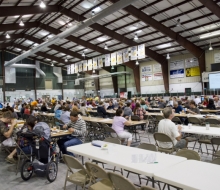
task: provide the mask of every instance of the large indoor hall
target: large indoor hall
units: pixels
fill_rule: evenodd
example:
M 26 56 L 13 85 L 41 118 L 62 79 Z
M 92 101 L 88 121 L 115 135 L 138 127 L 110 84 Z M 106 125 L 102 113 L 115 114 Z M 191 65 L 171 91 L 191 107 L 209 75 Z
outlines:
M 219 190 L 220 168 L 220 6 L 220 0 L 0 0 L 0 190 L 110 190 Z

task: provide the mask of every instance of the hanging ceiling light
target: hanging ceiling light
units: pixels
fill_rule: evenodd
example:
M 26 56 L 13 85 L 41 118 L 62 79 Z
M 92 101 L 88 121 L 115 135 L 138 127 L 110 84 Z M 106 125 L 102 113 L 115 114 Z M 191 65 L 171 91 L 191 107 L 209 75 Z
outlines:
M 6 37 L 8 40 L 10 37 L 10 36 L 7 32 Z
M 65 58 L 65 62 L 68 62 L 68 60 L 69 59 Z
M 24 24 L 22 20 L 21 20 L 19 24 L 20 26 L 24 26 Z
M 180 21 L 180 17 L 177 21 L 176 25 L 177 27 L 181 25 Z
M 85 57 L 85 54 L 83 50 L 82 56 Z
M 107 51 L 108 47 L 106 43 L 105 44 L 104 50 L 105 48 Z
M 46 7 L 46 3 L 45 5 L 44 1 L 41 1 L 40 5 L 38 5 L 42 8 L 45 8 Z
M 134 40 L 138 40 L 137 32 L 136 34 L 135 32 Z
M 136 61 L 136 65 L 139 65 L 139 63 L 137 59 Z
M 92 16 L 94 16 L 95 15 L 95 11 L 92 11 Z
M 52 66 L 54 66 L 53 61 L 51 65 Z
M 95 70 L 93 68 L 93 73 L 95 73 Z
M 169 53 L 168 52 L 166 59 L 170 59 Z
M 211 42 L 210 40 L 210 45 L 209 49 L 210 51 L 213 50 L 211 43 Z
M 114 66 L 112 66 L 111 68 L 113 71 L 114 67 Z

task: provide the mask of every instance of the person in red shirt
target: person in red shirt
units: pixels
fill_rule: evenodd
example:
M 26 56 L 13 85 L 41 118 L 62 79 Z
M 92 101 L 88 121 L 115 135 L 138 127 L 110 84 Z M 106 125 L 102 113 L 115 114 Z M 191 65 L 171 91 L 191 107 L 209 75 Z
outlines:
M 202 104 L 202 105 L 207 106 L 208 104 L 209 103 L 207 98 L 204 98 L 204 100 Z
M 30 115 L 30 106 L 28 105 L 26 105 L 24 112 L 24 114 Z

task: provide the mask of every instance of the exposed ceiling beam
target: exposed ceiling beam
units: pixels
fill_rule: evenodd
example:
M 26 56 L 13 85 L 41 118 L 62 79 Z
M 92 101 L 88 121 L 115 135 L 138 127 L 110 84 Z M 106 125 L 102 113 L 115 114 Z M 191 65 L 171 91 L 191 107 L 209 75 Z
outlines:
M 140 20 L 154 28 L 167 36 L 174 40 L 190 52 L 196 57 L 197 57 L 199 61 L 200 68 L 201 74 L 204 70 L 205 72 L 205 54 L 204 50 L 200 48 L 183 37 L 169 28 L 149 16 L 135 7 L 131 5 L 126 7 L 123 10 L 127 11 L 130 14 Z M 109 0 L 113 3 L 115 3 L 119 0 Z
M 198 0 L 206 7 L 219 18 L 220 18 L 220 7 L 216 4 L 217 3 L 212 0 Z
M 20 26 L 18 23 L 12 24 L 1 24 L 0 27 L 0 32 L 2 32 L 14 30 L 26 29 L 31 28 L 38 27 L 40 23 L 38 22 L 26 22 L 24 26 Z
M 15 7 L 11 6 L 10 7 L 4 6 L 5 7 L 0 7 L 0 17 L 12 16 L 21 15 L 36 14 L 49 13 L 54 12 L 58 12 L 59 10 L 59 6 L 55 5 L 50 5 L 43 9 L 38 6 L 28 6 L 30 7 L 24 6 L 19 6 Z

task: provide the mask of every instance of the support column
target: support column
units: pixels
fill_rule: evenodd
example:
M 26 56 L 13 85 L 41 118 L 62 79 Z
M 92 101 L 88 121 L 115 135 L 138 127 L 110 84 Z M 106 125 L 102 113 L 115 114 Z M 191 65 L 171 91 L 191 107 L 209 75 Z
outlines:
M 163 77 L 164 85 L 165 92 L 169 92 L 169 85 L 168 70 L 168 64 L 161 64 L 162 73 Z
M 61 94 L 62 92 L 61 96 L 62 94 L 62 98 L 64 101 L 64 94 L 63 87 L 63 83 L 61 83 Z
M 34 69 L 34 91 L 35 101 L 37 99 L 37 95 L 36 84 L 36 69 Z
M 6 102 L 5 89 L 5 69 L 4 65 L 5 59 L 5 54 L 4 56 L 5 52 L 6 51 L 2 50 L 2 55 L 1 59 L 2 67 L 2 73 L 3 79 L 2 77 L 3 81 L 2 91 L 3 93 L 3 102 Z

